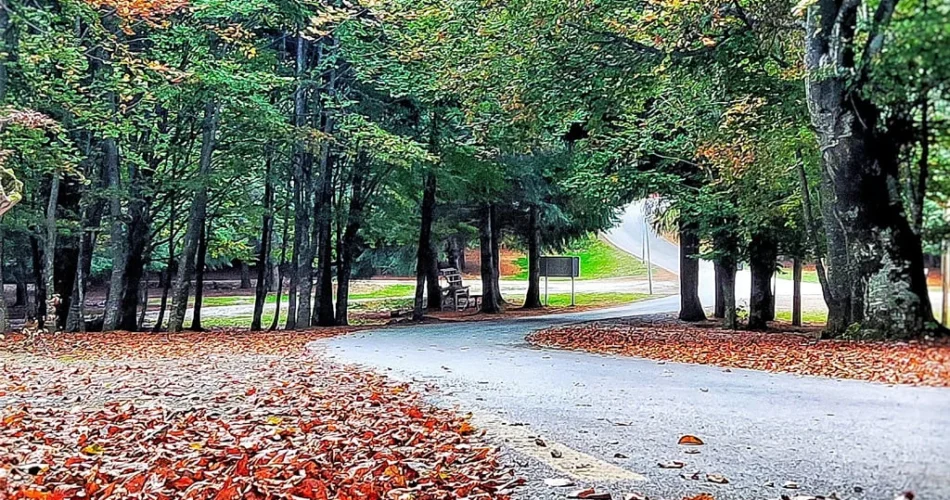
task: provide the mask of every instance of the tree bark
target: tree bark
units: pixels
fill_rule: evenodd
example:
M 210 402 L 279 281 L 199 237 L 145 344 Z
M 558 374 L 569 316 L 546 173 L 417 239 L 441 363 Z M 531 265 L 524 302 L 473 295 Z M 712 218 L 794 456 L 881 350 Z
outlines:
M 176 217 L 176 201 L 174 196 L 170 198 L 169 217 L 169 228 L 168 255 L 166 263 L 166 268 L 161 276 L 161 281 L 162 293 L 160 301 L 160 305 L 156 321 L 153 327 L 153 331 L 157 332 L 161 331 L 165 313 L 167 308 L 167 301 L 172 281 L 171 275 L 175 265 L 175 251 L 176 229 L 175 225 Z
M 749 319 L 748 329 L 759 330 L 767 329 L 769 321 L 774 320 L 774 298 L 772 294 L 771 280 L 774 273 L 777 257 L 777 246 L 774 240 L 767 235 L 760 234 L 753 236 L 749 249 L 751 280 L 751 285 Z
M 367 161 L 363 154 L 359 154 L 356 160 L 351 185 L 352 192 L 346 226 L 343 235 L 339 260 L 337 294 L 336 315 L 337 325 L 348 325 L 348 295 L 353 261 L 358 258 L 361 251 L 360 230 L 363 220 L 364 205 L 366 196 L 364 189 Z
M 49 200 L 47 208 L 45 226 L 45 240 L 43 268 L 43 295 L 45 316 L 40 319 L 40 326 L 56 330 L 56 310 L 50 310 L 45 302 L 55 297 L 55 293 L 50 297 L 46 297 L 47 293 L 52 293 L 55 289 L 54 275 L 57 238 L 57 210 L 60 187 L 60 176 L 59 172 L 54 172 L 50 183 Z M 49 320 L 53 320 L 53 324 L 47 324 Z
M 210 220 L 200 228 L 199 241 L 196 258 L 195 269 L 195 295 L 192 321 L 190 329 L 194 331 L 202 331 L 201 318 L 201 314 L 203 302 L 203 294 L 204 278 L 209 234 L 210 230 Z
M 120 191 L 121 185 L 118 149 L 114 138 L 102 139 L 101 146 L 103 156 L 104 170 L 109 190 L 109 208 L 111 228 L 110 234 L 112 254 L 112 272 L 104 311 L 103 330 L 108 331 L 115 330 L 118 324 L 119 316 L 119 305 L 127 285 L 126 269 L 127 253 L 127 242 L 123 217 Z
M 722 273 L 722 277 L 719 284 L 723 301 L 723 309 L 724 327 L 735 330 L 738 326 L 738 322 L 736 302 L 736 283 L 737 263 L 734 257 L 724 258 L 720 265 L 720 269 Z
M 337 158 L 327 150 L 321 160 L 321 176 L 319 198 L 319 202 L 316 208 L 318 229 L 317 247 L 318 251 L 317 302 L 315 311 L 317 315 L 316 324 L 320 326 L 333 326 L 336 322 L 333 300 L 332 276 L 333 256 L 332 218 L 333 196 L 333 181 L 335 165 Z M 327 126 L 332 130 L 332 125 Z M 324 147 L 329 148 L 329 143 Z
M 793 259 L 793 286 L 792 309 L 792 326 L 802 326 L 801 296 L 802 268 L 802 262 L 800 258 L 797 257 Z
M 280 259 L 278 266 L 278 273 L 276 281 L 276 290 L 275 311 L 269 331 L 276 330 L 279 322 L 280 312 L 281 297 L 283 278 L 282 273 L 287 264 L 286 259 L 286 254 L 290 219 L 287 206 L 285 206 L 284 213 L 284 225 L 282 233 Z
M 529 210 L 529 219 L 527 239 L 528 247 L 528 287 L 524 303 L 522 307 L 525 309 L 535 309 L 543 307 L 541 300 L 540 287 L 541 269 L 540 265 L 541 251 L 541 236 L 540 211 L 537 206 L 531 206 Z
M 251 331 L 260 331 L 262 327 L 262 317 L 268 289 L 267 285 L 268 281 L 267 277 L 271 267 L 270 253 L 272 242 L 273 220 L 273 201 L 274 195 L 271 174 L 273 159 L 273 149 L 268 145 L 265 167 L 264 210 L 262 220 L 260 246 L 257 259 L 257 281 L 255 291 L 255 301 L 251 327 Z
M 678 319 L 685 321 L 704 321 L 706 317 L 699 296 L 699 262 L 700 240 L 696 224 L 686 222 L 681 219 L 679 223 L 680 257 L 680 288 L 681 306 Z
M 726 271 L 723 269 L 719 259 L 714 260 L 715 291 L 714 312 L 713 316 L 720 319 L 725 317 L 725 302 L 723 294 L 725 276 L 724 275 Z
M 296 76 L 297 84 L 294 96 L 294 111 L 293 124 L 301 136 L 294 145 L 293 167 L 295 220 L 294 245 L 294 255 L 293 260 L 296 268 L 292 276 L 292 291 L 296 303 L 291 305 L 289 310 L 294 319 L 288 318 L 287 329 L 304 329 L 309 327 L 311 322 L 311 299 L 313 292 L 313 272 L 314 244 L 311 240 L 313 205 L 313 195 L 312 156 L 303 137 L 304 128 L 307 124 L 309 84 L 306 78 L 309 67 L 309 41 L 298 33 L 296 47 Z
M 497 208 L 493 203 L 490 208 L 491 212 L 491 227 L 492 231 L 491 236 L 492 255 L 493 259 L 492 264 L 493 276 L 495 299 L 499 304 L 506 305 L 507 301 L 502 296 L 500 285 L 500 260 L 501 256 L 500 251 L 500 241 L 502 237 L 502 229 L 499 221 Z
M 832 337 L 847 335 L 863 338 L 910 338 L 929 333 L 945 335 L 948 331 L 935 323 L 923 273 L 923 256 L 920 238 L 908 220 L 900 191 L 899 154 L 904 139 L 881 124 L 881 111 L 864 93 L 874 59 L 882 51 L 887 27 L 896 7 L 897 0 L 884 0 L 877 5 L 867 37 L 854 37 L 860 10 L 868 8 L 860 1 L 820 0 L 809 8 L 806 24 L 806 99 L 821 151 L 822 189 L 828 202 L 823 204 L 823 220 L 829 253 L 827 272 L 831 300 L 825 334 Z M 863 49 L 854 46 L 863 42 Z
M 503 312 L 502 304 L 497 299 L 497 294 L 495 288 L 495 271 L 493 270 L 495 259 L 492 254 L 493 250 L 491 221 L 492 223 L 491 208 L 490 204 L 485 204 L 481 210 L 480 219 L 479 235 L 480 251 L 480 265 L 482 288 L 482 297 L 481 312 L 488 314 L 495 314 Z
M 190 209 L 188 224 L 184 237 L 172 302 L 172 309 L 169 319 L 169 332 L 178 332 L 182 330 L 190 291 L 191 279 L 195 266 L 195 259 L 200 233 L 206 221 L 208 194 L 208 179 L 211 174 L 213 153 L 215 148 L 215 136 L 217 131 L 218 117 L 218 104 L 210 99 L 205 105 L 202 129 L 202 141 L 199 162 L 199 185 Z
M 421 223 L 417 254 L 417 260 L 416 273 L 417 277 L 413 317 L 417 321 L 423 318 L 425 308 L 437 310 L 441 309 L 441 290 L 438 283 L 438 277 L 436 269 L 435 285 L 432 284 L 431 270 L 434 251 L 432 240 L 432 227 L 436 202 L 436 176 L 431 170 L 425 172 L 423 187 L 423 195 L 421 207 Z M 425 304 L 422 297 L 426 286 L 428 290 L 428 299 Z

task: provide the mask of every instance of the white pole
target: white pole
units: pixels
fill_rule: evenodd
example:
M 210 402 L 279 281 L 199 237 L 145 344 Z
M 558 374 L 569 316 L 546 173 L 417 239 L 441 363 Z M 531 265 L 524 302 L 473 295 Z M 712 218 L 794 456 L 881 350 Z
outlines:
M 941 319 L 942 324 L 946 326 L 950 323 L 950 242 L 944 242 L 944 251 L 942 257 L 941 273 L 942 289 L 942 296 Z
M 646 251 L 646 257 L 648 280 L 648 290 L 650 295 L 653 295 L 653 278 L 651 256 L 650 252 L 649 235 L 645 219 L 644 220 L 644 240 Z

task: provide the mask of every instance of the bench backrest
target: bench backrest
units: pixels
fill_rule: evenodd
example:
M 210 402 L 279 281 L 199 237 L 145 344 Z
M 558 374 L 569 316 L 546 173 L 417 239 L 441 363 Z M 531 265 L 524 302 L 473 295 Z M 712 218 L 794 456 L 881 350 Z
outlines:
M 460 288 L 464 286 L 463 284 L 462 277 L 458 270 L 454 268 L 445 268 L 439 270 L 440 276 L 445 279 L 448 284 L 450 288 Z

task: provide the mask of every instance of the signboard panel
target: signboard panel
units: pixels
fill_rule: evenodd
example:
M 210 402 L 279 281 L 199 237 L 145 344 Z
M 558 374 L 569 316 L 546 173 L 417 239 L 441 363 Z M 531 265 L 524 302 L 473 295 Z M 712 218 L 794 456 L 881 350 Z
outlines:
M 580 276 L 580 270 L 579 257 L 573 256 L 542 256 L 540 262 L 541 272 L 541 276 L 546 277 L 576 278 Z

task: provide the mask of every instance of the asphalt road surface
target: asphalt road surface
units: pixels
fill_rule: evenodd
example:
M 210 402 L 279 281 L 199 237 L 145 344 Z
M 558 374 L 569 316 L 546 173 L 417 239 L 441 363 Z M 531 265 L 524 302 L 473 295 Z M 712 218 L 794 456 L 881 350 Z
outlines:
M 523 340 L 531 330 L 574 321 L 676 310 L 676 296 L 607 311 L 530 319 L 392 328 L 337 338 L 323 343 L 337 359 L 379 369 L 395 377 L 438 386 L 447 397 L 443 402 L 474 413 L 477 420 L 504 422 L 510 425 L 492 425 L 491 435 L 504 442 L 509 430 L 532 433 L 592 457 L 593 471 L 577 483 L 611 488 L 616 497 L 634 490 L 658 498 L 675 498 L 703 491 L 712 492 L 717 500 L 778 498 L 782 494 L 837 494 L 841 498 L 890 500 L 901 490 L 915 490 L 918 499 L 950 500 L 950 390 L 899 386 L 713 367 L 534 348 Z M 530 481 L 521 498 L 564 498 L 567 491 L 544 487 L 538 482 L 547 477 L 579 477 L 558 467 L 557 459 L 524 460 Z M 598 479 L 596 471 L 601 461 L 644 476 L 646 481 Z M 682 434 L 695 434 L 706 441 L 697 454 L 689 454 L 676 442 Z M 706 482 L 705 473 L 721 473 L 730 483 L 723 485 Z M 686 461 L 684 469 L 662 469 L 656 464 L 673 460 Z M 699 480 L 683 479 L 681 473 L 703 472 Z M 788 480 L 800 485 L 797 491 L 782 488 Z M 514 455 L 527 454 L 532 450 L 515 449 Z
M 912 489 L 920 500 L 950 500 L 950 389 L 900 386 L 685 364 L 537 348 L 526 343 L 525 336 L 533 330 L 579 321 L 671 312 L 678 310 L 677 295 L 607 310 L 493 322 L 436 324 L 369 331 L 317 343 L 340 361 L 372 367 L 398 378 L 439 387 L 439 402 L 473 412 L 475 420 L 489 431 L 488 435 L 503 445 L 529 481 L 516 498 L 565 498 L 569 489 L 544 486 L 542 480 L 553 477 L 573 478 L 579 486 L 593 486 L 613 492 L 615 499 L 633 491 L 662 499 L 677 499 L 704 491 L 719 499 L 753 500 L 835 493 L 841 499 L 893 499 L 897 493 Z M 625 213 L 623 229 L 608 235 L 613 242 L 635 254 L 643 233 L 635 208 Z M 693 448 L 676 445 L 683 434 L 699 435 L 707 444 Z M 657 464 L 677 460 L 687 463 L 682 469 L 663 469 Z M 721 474 L 729 484 L 709 483 L 706 474 Z M 561 451 L 562 458 L 552 458 L 549 449 Z M 539 447 L 534 440 L 539 435 L 547 446 Z M 663 265 L 667 269 L 674 266 L 667 255 Z M 784 488 L 791 481 L 798 489 Z

